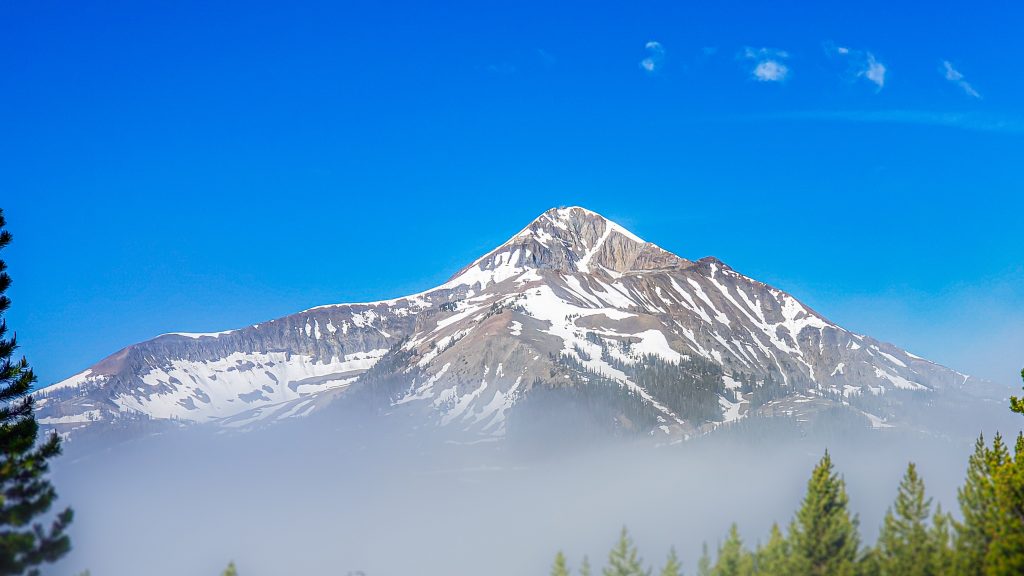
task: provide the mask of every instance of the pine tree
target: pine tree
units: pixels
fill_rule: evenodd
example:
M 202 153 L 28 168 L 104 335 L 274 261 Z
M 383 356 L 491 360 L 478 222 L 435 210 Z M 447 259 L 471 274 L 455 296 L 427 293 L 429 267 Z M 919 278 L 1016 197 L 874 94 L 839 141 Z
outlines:
M 660 576 L 681 576 L 681 566 L 679 562 L 675 548 L 671 548 L 665 565 L 660 572 Z
M 992 517 L 993 537 L 985 562 L 985 575 L 990 576 L 1017 575 L 1024 574 L 1024 435 L 1018 435 L 1013 456 L 1007 458 L 994 468 L 994 477 L 993 481 L 996 502 L 995 511 Z
M 789 568 L 788 561 L 790 554 L 789 546 L 778 525 L 773 523 L 767 543 L 758 549 L 755 555 L 755 573 L 761 576 L 785 576 L 789 574 Z
M 580 576 L 591 576 L 591 567 L 589 562 L 589 558 L 585 555 L 582 562 L 580 569 Z
M 1018 413 L 1024 414 L 1024 398 L 1019 398 L 1015 396 L 1010 396 L 1010 407 L 1011 411 Z M 1021 369 L 1021 376 L 1024 380 L 1024 369 Z
M 878 539 L 877 549 L 880 572 L 883 576 L 932 576 L 932 539 L 927 525 L 931 512 L 931 499 L 925 497 L 925 487 L 923 481 L 918 474 L 914 463 L 909 463 L 904 476 L 899 486 L 896 499 L 892 507 L 886 513 Z
M 954 574 L 954 554 L 952 546 L 952 534 L 951 529 L 953 521 L 950 515 L 943 512 L 941 504 L 939 504 L 933 517 L 929 536 L 931 541 L 931 573 L 937 576 L 945 576 Z
M 994 532 L 994 522 L 997 515 L 996 493 L 993 476 L 994 470 L 1003 464 L 1008 455 L 1000 435 L 996 433 L 991 450 L 987 447 L 983 435 L 976 440 L 974 453 L 969 457 L 965 483 L 958 491 L 958 500 L 960 505 L 962 520 L 956 524 L 955 554 L 956 574 L 964 576 L 982 576 L 985 572 L 985 565 Z
M 712 572 L 712 565 L 707 543 L 705 542 L 702 546 L 702 553 L 697 565 L 697 576 L 711 576 Z
M 34 416 L 34 402 L 29 393 L 36 379 L 26 360 L 11 360 L 17 345 L 15 335 L 6 340 L 7 326 L 3 315 L 12 303 L 5 293 L 11 282 L 4 261 L 0 259 L 0 453 L 0 560 L 0 575 L 38 574 L 38 565 L 56 561 L 70 550 L 70 540 L 64 533 L 73 518 L 70 508 L 57 514 L 48 531 L 35 520 L 49 512 L 56 498 L 56 491 L 46 477 L 49 466 L 48 461 L 60 453 L 60 439 L 55 433 L 43 442 L 38 442 L 38 425 Z M 0 209 L 0 249 L 8 245 L 12 237 L 4 228 L 5 220 Z
M 570 572 L 567 566 L 565 556 L 560 550 L 556 555 L 551 572 L 551 576 L 569 576 Z
M 222 576 L 239 576 L 235 565 L 233 561 L 228 564 L 226 569 L 222 572 Z
M 627 529 L 623 527 L 621 532 L 619 541 L 609 554 L 609 564 L 603 571 L 603 576 L 649 576 L 650 572 L 643 569 L 642 565 L 642 561 L 638 556 L 638 550 L 633 544 L 629 536 Z
M 850 515 L 844 481 L 834 472 L 831 459 L 827 451 L 812 473 L 802 505 L 791 524 L 789 536 L 792 562 L 790 573 L 794 575 L 823 576 L 846 576 L 854 574 L 859 545 L 857 529 L 858 519 Z
M 878 549 L 874 547 L 866 547 L 863 551 L 858 563 L 856 572 L 858 576 L 881 576 L 881 567 L 882 561 Z
M 719 548 L 715 565 L 712 571 L 712 576 L 745 576 L 752 573 L 753 565 L 753 560 L 750 554 L 744 549 L 742 541 L 739 535 L 737 526 L 734 522 L 730 527 L 729 534 L 724 544 Z
M 994 505 L 988 510 L 989 546 L 985 555 L 985 568 L 984 573 L 988 576 L 1015 575 L 1024 574 L 1024 434 L 1018 434 L 1013 456 L 1009 456 L 1006 452 L 1000 452 L 995 442 L 988 456 L 987 463 L 991 477 L 991 492 L 994 497 Z M 1014 412 L 1024 414 L 1024 398 L 1010 397 L 1010 409 Z M 1024 380 L 1024 369 L 1020 375 Z

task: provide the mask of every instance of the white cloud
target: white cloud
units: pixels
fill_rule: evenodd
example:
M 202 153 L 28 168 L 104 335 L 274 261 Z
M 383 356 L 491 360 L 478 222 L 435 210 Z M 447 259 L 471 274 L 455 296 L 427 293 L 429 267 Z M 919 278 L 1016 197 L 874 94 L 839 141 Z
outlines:
M 854 78 L 862 78 L 876 85 L 878 92 L 884 87 L 886 78 L 887 69 L 885 65 L 879 61 L 872 52 L 853 49 L 845 46 L 836 46 L 827 42 L 824 47 L 829 55 L 835 55 L 848 62 Z
M 859 73 L 861 75 L 878 86 L 879 90 L 884 87 L 885 81 L 886 69 L 885 65 L 877 61 L 872 53 L 868 52 L 866 54 L 867 59 L 866 68 Z
M 754 61 L 755 65 L 751 71 L 752 77 L 761 82 L 784 82 L 789 74 L 789 67 L 782 62 L 790 56 L 786 51 L 769 48 L 758 48 L 746 47 L 740 55 L 743 59 Z
M 753 76 L 760 81 L 768 81 L 781 82 L 787 77 L 789 70 L 786 65 L 774 60 L 765 60 L 758 63 L 753 72 Z
M 974 89 L 972 85 L 965 80 L 964 75 L 953 66 L 951 62 L 947 61 L 943 61 L 944 73 L 946 80 L 955 84 L 961 88 L 965 94 L 974 98 L 980 99 L 981 95 Z
M 644 46 L 647 56 L 641 60 L 639 64 L 642 69 L 648 73 L 652 73 L 658 70 L 662 65 L 664 58 L 665 51 L 660 42 L 654 41 L 648 41 Z

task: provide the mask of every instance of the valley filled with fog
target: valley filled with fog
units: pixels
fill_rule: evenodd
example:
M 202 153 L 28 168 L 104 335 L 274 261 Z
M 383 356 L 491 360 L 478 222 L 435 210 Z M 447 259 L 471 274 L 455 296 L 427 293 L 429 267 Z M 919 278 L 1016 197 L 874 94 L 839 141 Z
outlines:
M 948 510 L 956 510 L 956 489 L 961 482 L 974 439 L 966 435 L 940 438 L 892 430 L 848 429 L 812 435 L 778 433 L 779 426 L 737 428 L 680 444 L 656 446 L 647 438 L 584 440 L 553 423 L 542 428 L 544 434 L 487 443 L 410 425 L 396 416 L 367 419 L 336 411 L 327 416 L 292 422 L 243 433 L 200 427 L 123 440 L 85 438 L 69 443 L 53 474 L 63 500 L 75 504 L 74 550 L 52 573 L 74 575 L 87 568 L 94 574 L 217 574 L 232 559 L 245 576 L 364 573 L 370 576 L 443 576 L 481 572 L 501 576 L 547 573 L 554 553 L 564 551 L 575 568 L 585 554 L 600 567 L 623 524 L 628 526 L 646 563 L 660 566 L 670 546 L 675 546 L 690 573 L 705 541 L 714 551 L 734 520 L 749 547 L 766 538 L 773 520 L 785 528 L 802 498 L 810 471 L 827 448 L 847 482 L 853 511 L 859 513 L 864 541 L 872 542 L 908 461 L 917 462 L 930 494 Z M 998 427 L 1008 436 L 1019 425 L 1002 405 L 992 404 L 984 430 L 989 437 Z

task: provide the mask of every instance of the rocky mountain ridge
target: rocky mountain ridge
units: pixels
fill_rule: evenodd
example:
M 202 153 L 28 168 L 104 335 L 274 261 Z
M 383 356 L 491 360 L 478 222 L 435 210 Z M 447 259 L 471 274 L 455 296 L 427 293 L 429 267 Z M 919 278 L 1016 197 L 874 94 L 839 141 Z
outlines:
M 541 389 L 603 395 L 601 417 L 611 425 L 649 434 L 684 437 L 763 411 L 796 413 L 825 405 L 847 405 L 877 427 L 891 426 L 894 416 L 857 400 L 962 388 L 969 378 L 886 343 L 838 327 L 785 292 L 744 276 L 713 257 L 691 261 L 666 251 L 593 212 L 573 207 L 548 210 L 508 241 L 459 271 L 445 284 L 419 294 L 387 301 L 322 306 L 245 328 L 210 334 L 171 333 L 125 348 L 84 371 L 37 393 L 39 421 L 64 433 L 136 419 L 239 427 L 308 415 L 357 390 L 376 396 L 391 409 L 420 413 L 428 421 L 492 438 L 502 438 L 515 407 Z

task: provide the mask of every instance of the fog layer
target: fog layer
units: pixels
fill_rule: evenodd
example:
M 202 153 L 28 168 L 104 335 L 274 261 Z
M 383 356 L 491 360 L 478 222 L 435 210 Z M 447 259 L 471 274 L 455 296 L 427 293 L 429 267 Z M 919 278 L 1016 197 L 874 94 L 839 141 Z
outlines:
M 952 510 L 971 446 L 970 439 L 921 438 L 895 432 L 870 432 L 820 439 L 772 439 L 757 434 L 725 435 L 679 445 L 654 447 L 649 441 L 602 441 L 571 445 L 558 442 L 558 430 L 545 430 L 546 437 L 523 443 L 466 444 L 407 428 L 399 433 L 387 418 L 368 426 L 340 428 L 328 419 L 277 426 L 246 433 L 217 433 L 203 429 L 166 433 L 98 448 L 95 442 L 71 442 L 55 470 L 54 480 L 63 501 L 76 508 L 72 554 L 47 573 L 70 576 L 88 568 L 94 576 L 216 574 L 232 559 L 243 576 L 364 573 L 368 576 L 452 576 L 485 573 L 495 576 L 546 575 L 553 555 L 561 548 L 576 567 L 585 553 L 599 566 L 623 524 L 630 528 L 646 561 L 658 565 L 674 544 L 691 572 L 704 541 L 714 547 L 735 520 L 749 546 L 766 536 L 772 522 L 788 523 L 801 498 L 811 469 L 827 447 L 845 479 L 866 540 L 871 542 L 909 459 L 918 463 L 931 496 Z

